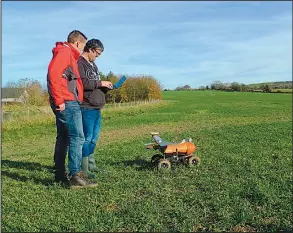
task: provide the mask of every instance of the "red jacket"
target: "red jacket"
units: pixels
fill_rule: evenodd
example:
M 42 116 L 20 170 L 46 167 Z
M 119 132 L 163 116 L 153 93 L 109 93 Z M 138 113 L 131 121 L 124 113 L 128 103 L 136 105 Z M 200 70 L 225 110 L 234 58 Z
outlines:
M 66 42 L 56 42 L 56 47 L 52 48 L 53 56 L 48 67 L 47 81 L 49 96 L 50 94 L 50 100 L 54 102 L 57 106 L 69 100 L 73 100 L 83 101 L 83 87 L 81 79 L 79 73 L 77 63 L 80 53 L 70 44 Z M 73 80 L 69 86 L 69 81 L 73 79 Z M 76 93 L 76 98 L 74 93 L 74 92 Z

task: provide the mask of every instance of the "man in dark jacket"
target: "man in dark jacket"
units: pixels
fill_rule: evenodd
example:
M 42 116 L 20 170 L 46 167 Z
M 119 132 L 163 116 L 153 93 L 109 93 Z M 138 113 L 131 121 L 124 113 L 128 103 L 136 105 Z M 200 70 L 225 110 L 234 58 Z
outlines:
M 103 45 L 100 40 L 96 39 L 92 39 L 87 42 L 85 46 L 84 51 L 78 60 L 78 67 L 83 84 L 84 88 L 84 93 L 83 104 L 82 102 L 81 107 L 83 122 L 83 126 L 85 141 L 83 145 L 82 156 L 82 170 L 89 178 L 93 178 L 96 176 L 90 171 L 98 171 L 95 161 L 94 155 L 94 151 L 99 134 L 101 125 L 101 110 L 104 106 L 106 102 L 105 99 L 105 95 L 107 91 L 113 88 L 112 82 L 106 81 L 101 81 L 98 68 L 94 62 L 96 58 L 100 56 L 104 49 Z
M 78 70 L 77 61 L 86 43 L 87 38 L 82 32 L 75 30 L 68 35 L 67 42 L 57 42 L 56 47 L 52 49 L 53 56 L 48 67 L 47 82 L 50 99 L 50 105 L 56 117 L 57 134 L 55 147 L 54 158 L 55 181 L 64 183 L 67 185 L 71 185 L 72 188 L 81 187 L 92 187 L 97 185 L 97 184 L 89 180 L 81 170 L 82 148 L 84 140 L 84 136 L 82 122 L 82 116 L 79 103 L 83 101 L 83 87 Z M 65 164 L 65 160 L 68 149 L 68 164 L 70 180 L 66 173 Z

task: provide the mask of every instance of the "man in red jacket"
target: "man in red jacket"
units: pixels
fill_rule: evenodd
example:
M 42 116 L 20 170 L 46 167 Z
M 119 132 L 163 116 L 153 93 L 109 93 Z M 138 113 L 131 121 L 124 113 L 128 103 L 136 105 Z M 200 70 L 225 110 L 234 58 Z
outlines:
M 97 185 L 97 184 L 89 180 L 86 175 L 82 172 L 81 166 L 82 152 L 82 147 L 85 140 L 83 130 L 81 109 L 79 104 L 83 101 L 83 85 L 78 70 L 77 61 L 86 44 L 87 38 L 83 33 L 77 30 L 74 30 L 68 35 L 67 42 L 56 42 L 56 47 L 52 48 L 53 56 L 48 68 L 47 81 L 50 103 L 52 109 L 56 117 L 56 121 L 57 133 L 54 156 L 54 163 L 55 181 L 60 182 L 64 184 L 69 185 L 73 188 L 78 187 L 92 187 Z M 68 150 L 68 158 L 69 178 L 67 175 L 65 167 L 65 159 Z

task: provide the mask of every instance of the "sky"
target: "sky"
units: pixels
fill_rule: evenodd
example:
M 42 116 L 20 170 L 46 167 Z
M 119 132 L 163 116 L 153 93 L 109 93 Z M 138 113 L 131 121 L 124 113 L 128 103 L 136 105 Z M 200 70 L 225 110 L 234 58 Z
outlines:
M 268 1 L 201 1 L 186 2 L 182 1 L 146 1 L 142 2 L 128 1 L 113 1 L 109 2 L 91 1 L 12 2 L 3 1 L 2 9 L 2 88 L 9 81 L 16 81 L 23 78 L 38 80 L 42 85 L 46 84 L 46 77 L 48 65 L 52 57 L 52 49 L 58 41 L 64 42 L 71 31 L 76 29 L 81 31 L 90 39 L 95 38 L 101 40 L 105 49 L 103 53 L 96 61 L 100 71 L 107 75 L 111 70 L 114 74 L 139 75 L 152 75 L 165 89 L 174 89 L 180 86 L 188 85 L 194 88 L 209 85 L 215 81 L 226 83 L 237 82 L 246 84 L 277 81 L 292 81 L 292 2 Z

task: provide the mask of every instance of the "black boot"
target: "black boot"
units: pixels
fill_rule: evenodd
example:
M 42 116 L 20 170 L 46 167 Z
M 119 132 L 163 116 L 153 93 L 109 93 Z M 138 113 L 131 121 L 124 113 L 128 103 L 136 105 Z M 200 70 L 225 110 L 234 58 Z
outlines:
M 55 181 L 56 183 L 60 183 L 62 185 L 69 186 L 70 184 L 69 178 L 67 172 L 63 170 L 59 171 L 61 170 L 56 170 L 55 173 Z

